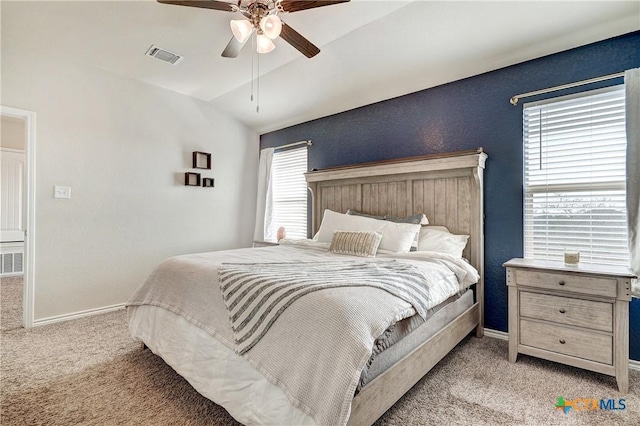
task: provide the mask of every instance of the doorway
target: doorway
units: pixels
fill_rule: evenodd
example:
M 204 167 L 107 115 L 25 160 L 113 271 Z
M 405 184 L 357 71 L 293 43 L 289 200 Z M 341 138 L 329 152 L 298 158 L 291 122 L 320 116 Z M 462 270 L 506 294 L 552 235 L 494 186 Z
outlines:
M 17 304 L 22 299 L 21 325 L 26 328 L 32 328 L 34 319 L 35 228 L 35 112 L 10 107 L 1 106 L 0 114 L 3 126 L 2 135 L 2 166 L 3 192 L 2 245 L 1 254 L 3 281 L 7 280 L 8 285 L 19 283 L 20 271 L 22 274 L 22 295 L 12 295 Z

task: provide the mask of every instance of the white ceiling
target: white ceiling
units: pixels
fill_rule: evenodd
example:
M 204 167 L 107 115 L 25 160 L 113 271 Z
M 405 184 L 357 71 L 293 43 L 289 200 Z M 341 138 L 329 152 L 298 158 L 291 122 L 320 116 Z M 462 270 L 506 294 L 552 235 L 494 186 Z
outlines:
M 10 1 L 2 0 L 2 43 L 11 43 L 23 49 L 82 63 L 205 100 L 262 133 L 369 104 L 640 29 L 640 1 L 427 1 L 353 0 L 347 3 L 282 15 L 284 21 L 322 49 L 312 60 L 305 57 L 279 38 L 274 51 L 260 56 L 260 112 L 256 114 L 256 103 L 250 103 L 252 51 L 248 43 L 236 59 L 221 58 L 220 54 L 231 37 L 228 21 L 240 15 L 225 12 L 161 4 L 153 0 L 135 1 Z M 185 60 L 175 66 L 144 56 L 151 43 L 184 56 Z

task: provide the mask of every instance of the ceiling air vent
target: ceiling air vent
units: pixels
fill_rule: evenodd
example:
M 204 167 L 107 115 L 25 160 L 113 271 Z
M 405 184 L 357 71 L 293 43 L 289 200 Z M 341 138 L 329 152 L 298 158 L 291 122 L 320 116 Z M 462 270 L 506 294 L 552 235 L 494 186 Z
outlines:
M 184 57 L 161 48 L 154 45 L 151 45 L 149 49 L 147 50 L 146 55 L 169 63 L 175 65 L 180 62 Z

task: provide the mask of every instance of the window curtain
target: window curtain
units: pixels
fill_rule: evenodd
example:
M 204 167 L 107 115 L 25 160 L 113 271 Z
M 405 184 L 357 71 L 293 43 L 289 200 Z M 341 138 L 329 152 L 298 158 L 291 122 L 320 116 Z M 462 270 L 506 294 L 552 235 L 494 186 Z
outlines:
M 630 265 L 635 274 L 640 276 L 640 68 L 625 71 L 626 111 L 626 128 L 627 144 L 626 167 L 626 185 L 629 243 Z M 636 297 L 640 297 L 640 281 L 635 280 L 633 292 Z
M 271 174 L 272 163 L 273 161 L 274 148 L 266 148 L 261 150 L 260 157 L 258 175 L 257 201 L 256 206 L 256 219 L 254 231 L 254 241 L 275 241 L 275 235 L 273 235 L 272 217 L 273 209 L 272 179 Z

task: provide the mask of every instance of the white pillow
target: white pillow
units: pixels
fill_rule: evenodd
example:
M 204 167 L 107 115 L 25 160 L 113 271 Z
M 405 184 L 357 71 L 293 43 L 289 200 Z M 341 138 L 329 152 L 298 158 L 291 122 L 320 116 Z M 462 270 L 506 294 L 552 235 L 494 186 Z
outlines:
M 326 209 L 325 209 L 320 227 L 317 233 L 313 238 L 320 242 L 332 242 L 333 234 L 337 231 L 362 232 L 377 232 L 382 233 L 381 229 L 384 224 L 377 221 L 361 220 L 365 217 L 353 216 L 339 213 Z
M 448 233 L 450 231 L 444 226 L 433 225 L 425 226 L 423 225 L 420 232 L 416 237 L 415 241 L 412 244 L 411 251 L 418 251 L 418 243 L 419 237 L 425 229 L 434 229 L 443 231 Z
M 453 255 L 457 257 L 462 257 L 462 253 L 467 243 L 469 236 L 467 235 L 456 235 L 444 230 L 432 229 L 435 227 L 424 227 L 420 232 L 418 243 L 418 251 L 432 251 L 445 253 Z
M 409 252 L 411 245 L 420 229 L 420 224 L 414 224 L 398 223 L 387 221 L 374 219 L 366 217 L 339 213 L 326 209 L 324 213 L 322 222 L 317 234 L 314 238 L 318 241 L 323 242 L 331 242 L 335 231 L 356 232 L 377 232 L 383 235 L 380 244 L 379 249 L 397 252 Z
M 449 233 L 450 232 L 448 228 L 444 226 L 432 225 L 428 225 L 430 226 L 423 226 L 421 229 L 421 235 L 423 231 L 427 229 L 432 230 L 437 230 Z

